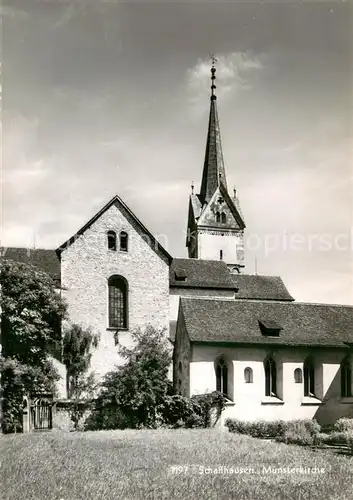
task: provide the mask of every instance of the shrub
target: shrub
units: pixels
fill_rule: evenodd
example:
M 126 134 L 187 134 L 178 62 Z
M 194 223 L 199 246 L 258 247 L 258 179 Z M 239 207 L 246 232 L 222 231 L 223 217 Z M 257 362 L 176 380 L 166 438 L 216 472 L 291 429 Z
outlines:
M 194 395 L 191 399 L 200 409 L 199 417 L 201 417 L 203 424 L 202 426 L 206 428 L 214 426 L 218 420 L 222 412 L 225 407 L 226 400 L 222 393 L 214 391 L 210 393 L 199 395 Z
M 249 435 L 253 437 L 268 438 L 273 438 L 284 433 L 287 423 L 287 422 L 279 420 L 275 421 L 264 421 L 262 420 L 251 422 L 235 420 L 236 419 L 227 419 L 225 424 L 231 432 L 236 432 L 241 434 L 245 434 Z
M 318 444 L 321 427 L 315 420 L 303 420 L 285 421 L 281 420 L 273 421 L 262 421 L 246 422 L 228 418 L 225 424 L 228 428 L 230 432 L 234 432 L 260 438 L 274 438 L 278 441 L 305 445 L 309 445 Z
M 224 407 L 225 401 L 224 396 L 216 391 L 212 393 L 194 396 L 189 398 L 178 395 L 166 396 L 163 401 L 156 409 L 160 425 L 170 426 L 174 428 L 183 427 L 187 428 L 202 427 L 212 427 L 216 422 L 220 414 Z
M 175 428 L 184 427 L 194 427 L 201 426 L 201 416 L 200 418 L 201 408 L 189 398 L 184 397 L 180 395 L 173 395 L 171 396 L 166 396 L 163 401 L 156 409 L 160 425 L 170 426 Z
M 307 446 L 310 446 L 314 444 L 314 436 L 310 435 L 304 428 L 301 428 L 296 430 L 292 429 L 286 430 L 282 436 L 278 436 L 275 440 L 288 444 L 295 444 Z
M 119 354 L 125 359 L 126 363 L 107 373 L 100 385 L 100 390 L 95 402 L 91 417 L 87 422 L 86 429 L 94 430 L 120 428 L 155 428 L 159 423 L 157 408 L 165 399 L 171 388 L 171 384 L 168 378 L 168 371 L 171 360 L 170 347 L 166 339 L 165 332 L 148 325 L 144 330 L 138 329 L 131 333 L 135 343 L 130 347 L 118 346 Z
M 327 435 L 325 439 L 324 440 L 325 443 L 330 444 L 345 444 L 350 445 L 353 440 L 353 430 L 348 430 L 350 431 L 333 432 Z
M 335 422 L 333 430 L 337 432 L 353 431 L 353 418 L 340 418 Z

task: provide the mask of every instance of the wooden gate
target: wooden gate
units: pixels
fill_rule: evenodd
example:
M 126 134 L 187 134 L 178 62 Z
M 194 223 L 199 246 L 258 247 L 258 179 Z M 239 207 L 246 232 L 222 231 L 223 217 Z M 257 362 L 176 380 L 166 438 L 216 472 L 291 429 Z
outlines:
M 53 400 L 52 395 L 41 395 L 39 396 L 32 396 L 31 401 L 31 430 L 38 431 L 52 430 L 52 412 Z

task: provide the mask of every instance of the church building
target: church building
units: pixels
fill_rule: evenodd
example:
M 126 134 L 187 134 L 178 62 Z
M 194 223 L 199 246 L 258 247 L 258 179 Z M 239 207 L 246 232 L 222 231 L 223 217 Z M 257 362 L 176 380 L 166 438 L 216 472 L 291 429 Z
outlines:
M 210 107 L 205 157 L 199 194 L 190 193 L 186 240 L 188 258 L 173 258 L 161 245 L 118 195 L 111 200 L 73 236 L 56 250 L 4 249 L 4 258 L 33 264 L 50 274 L 67 302 L 70 321 L 91 328 L 100 335 L 100 343 L 92 358 L 91 367 L 98 379 L 123 361 L 117 354 L 117 342 L 127 345 L 132 342 L 131 331 L 150 325 L 164 330 L 169 337 L 173 351 L 173 385 L 176 393 L 187 396 L 219 390 L 227 397 L 227 404 L 221 420 L 232 417 L 244 420 L 316 418 L 321 424 L 328 424 L 343 416 L 353 417 L 353 390 L 352 381 L 353 359 L 353 307 L 296 302 L 279 276 L 248 275 L 244 273 L 244 239 L 245 221 L 236 191 L 229 192 L 222 150 L 215 81 L 216 68 L 212 65 Z M 60 389 L 62 398 L 67 397 L 65 382 Z

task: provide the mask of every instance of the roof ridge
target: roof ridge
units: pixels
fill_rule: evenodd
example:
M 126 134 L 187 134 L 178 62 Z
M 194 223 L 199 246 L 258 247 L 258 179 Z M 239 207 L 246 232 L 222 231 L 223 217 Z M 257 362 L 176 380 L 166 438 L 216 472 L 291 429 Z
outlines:
M 120 197 L 119 195 L 116 195 L 106 204 L 83 226 L 72 236 L 68 239 L 56 249 L 58 252 L 62 252 L 64 250 L 74 242 L 77 237 L 81 235 L 107 210 L 116 202 L 118 202 L 140 228 L 144 232 L 150 237 L 154 244 L 154 249 L 160 249 L 161 253 L 168 259 L 169 265 L 172 260 L 172 256 L 168 253 L 157 239 L 138 218 Z
M 226 297 L 201 297 L 194 296 L 190 297 L 181 297 L 181 300 L 211 300 L 215 302 L 227 302 L 231 301 L 235 304 L 244 303 L 256 303 L 260 302 L 267 303 L 271 303 L 286 304 L 294 306 L 306 305 L 311 306 L 333 307 L 342 308 L 353 308 L 353 303 L 352 305 L 346 304 L 334 304 L 322 303 L 310 302 L 288 301 L 281 301 L 277 299 L 258 299 L 240 298 L 235 300 L 230 298 L 230 300 Z
M 2 245 L 1 244 L 0 249 L 5 249 L 24 250 L 35 251 L 39 250 L 50 251 L 54 251 L 57 249 L 53 248 L 38 248 L 22 247 L 12 246 Z

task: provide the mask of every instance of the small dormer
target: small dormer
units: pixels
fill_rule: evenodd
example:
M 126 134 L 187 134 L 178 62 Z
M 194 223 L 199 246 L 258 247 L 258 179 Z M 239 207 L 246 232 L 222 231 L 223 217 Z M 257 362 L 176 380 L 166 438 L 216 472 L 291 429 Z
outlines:
M 259 324 L 262 335 L 266 336 L 279 337 L 280 333 L 280 332 L 283 328 L 277 323 L 273 320 L 265 319 L 259 319 Z
M 177 281 L 180 281 L 185 282 L 187 277 L 187 274 L 185 269 L 176 269 L 174 273 L 176 282 Z

